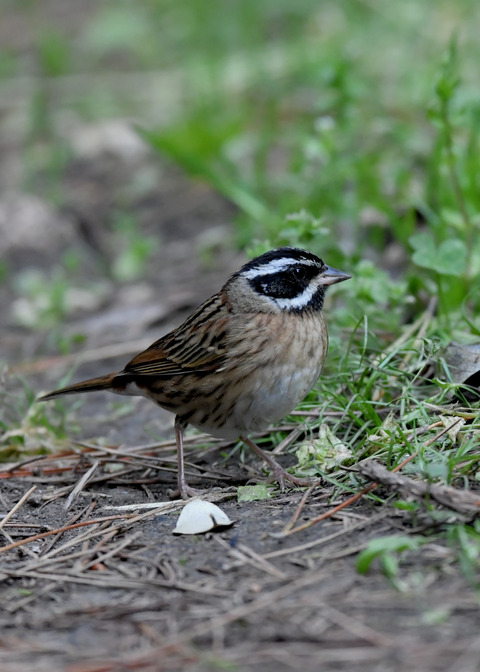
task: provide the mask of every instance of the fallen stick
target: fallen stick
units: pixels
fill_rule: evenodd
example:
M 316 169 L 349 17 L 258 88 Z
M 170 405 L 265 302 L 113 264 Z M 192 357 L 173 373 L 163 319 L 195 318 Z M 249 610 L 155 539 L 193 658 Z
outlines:
M 480 514 L 480 494 L 455 488 L 440 484 L 414 480 L 401 474 L 390 471 L 383 465 L 373 460 L 364 460 L 357 465 L 361 474 L 376 482 L 387 486 L 398 492 L 417 498 L 429 497 L 440 504 L 461 513 Z

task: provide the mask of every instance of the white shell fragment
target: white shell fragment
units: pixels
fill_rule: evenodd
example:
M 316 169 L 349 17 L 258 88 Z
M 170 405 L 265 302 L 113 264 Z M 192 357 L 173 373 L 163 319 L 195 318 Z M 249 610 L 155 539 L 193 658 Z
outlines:
M 234 524 L 223 511 L 217 506 L 210 502 L 198 499 L 191 499 L 184 507 L 178 519 L 177 524 L 173 532 L 175 534 L 197 534 L 204 533 L 219 527 L 228 527 Z

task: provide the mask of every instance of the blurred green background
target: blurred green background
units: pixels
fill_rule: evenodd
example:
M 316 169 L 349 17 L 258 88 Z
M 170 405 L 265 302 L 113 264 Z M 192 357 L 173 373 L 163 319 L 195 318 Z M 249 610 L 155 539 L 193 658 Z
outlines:
M 238 0 L 129 1 L 4 0 L 0 9 L 0 146 L 4 157 L 0 185 L 3 194 L 16 190 L 36 195 L 57 211 L 69 205 L 63 182 L 80 150 L 86 150 L 77 128 L 118 119 L 147 143 L 161 164 L 183 172 L 232 204 L 233 244 L 252 254 L 278 244 L 304 245 L 321 254 L 333 265 L 352 271 L 356 280 L 344 287 L 343 302 L 336 315 L 339 325 L 352 327 L 366 315 L 371 328 L 395 333 L 423 310 L 431 296 L 438 296 L 438 329 L 450 337 L 455 327 L 463 332 L 477 329 L 480 246 L 478 240 L 480 91 L 478 79 L 480 6 L 470 0 L 419 1 L 361 0 Z M 155 260 L 156 230 L 143 231 L 131 201 L 154 187 L 150 173 L 132 171 L 129 185 L 112 206 L 114 213 L 94 225 L 110 227 L 113 253 L 102 270 L 120 282 L 143 276 Z M 65 318 L 64 294 L 67 283 L 85 285 L 74 246 L 33 279 L 5 258 L 1 266 L 2 278 L 12 281 L 18 295 L 47 291 L 48 319 L 37 321 L 41 327 Z M 114 125 L 110 127 L 109 145 L 129 142 Z

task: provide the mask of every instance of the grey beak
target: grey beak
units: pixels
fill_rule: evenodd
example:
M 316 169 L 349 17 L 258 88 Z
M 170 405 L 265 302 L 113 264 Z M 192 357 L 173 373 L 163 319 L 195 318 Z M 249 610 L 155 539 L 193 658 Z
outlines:
M 325 266 L 321 274 L 319 281 L 319 285 L 331 285 L 350 279 L 352 276 L 344 272 L 328 266 Z

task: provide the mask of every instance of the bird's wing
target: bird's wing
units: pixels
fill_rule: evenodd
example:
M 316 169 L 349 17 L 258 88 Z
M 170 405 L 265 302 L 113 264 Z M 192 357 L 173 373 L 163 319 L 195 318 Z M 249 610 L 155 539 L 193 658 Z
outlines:
M 228 326 L 230 319 L 229 310 L 218 294 L 201 305 L 180 327 L 153 343 L 150 347 L 133 358 L 127 365 L 122 373 L 130 375 L 164 377 L 193 373 L 212 372 L 222 367 L 225 360 L 226 350 L 226 343 L 228 336 Z

